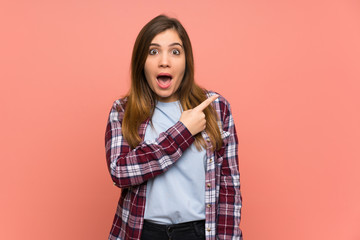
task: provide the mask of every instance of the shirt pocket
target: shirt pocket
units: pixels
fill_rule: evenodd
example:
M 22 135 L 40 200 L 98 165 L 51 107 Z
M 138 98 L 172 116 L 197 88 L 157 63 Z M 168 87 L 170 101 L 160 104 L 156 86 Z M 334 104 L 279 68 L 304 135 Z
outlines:
M 222 131 L 221 133 L 222 141 L 223 139 L 223 144 L 221 148 L 215 152 L 215 164 L 216 174 L 218 178 L 220 176 L 220 172 L 222 167 L 222 165 L 224 158 L 226 147 L 229 139 L 230 133 L 226 131 Z
M 217 199 L 218 201 L 220 184 L 221 172 L 222 166 L 225 155 L 227 145 L 230 138 L 230 132 L 226 131 L 222 131 L 221 133 L 222 141 L 223 139 L 223 144 L 221 148 L 217 151 L 215 153 L 215 166 L 216 184 L 216 193 Z
M 223 156 L 218 156 L 218 152 L 216 155 L 215 166 L 215 178 L 216 186 L 215 190 L 216 194 L 216 202 L 218 201 L 219 195 L 220 186 L 221 172 L 223 162 L 224 158 Z
M 221 133 L 221 137 L 223 142 L 222 146 L 217 152 L 216 150 L 216 155 L 217 157 L 219 160 L 215 162 L 221 164 L 223 160 L 218 158 L 222 158 L 224 156 L 227 144 L 228 144 L 230 133 L 226 131 L 222 131 Z

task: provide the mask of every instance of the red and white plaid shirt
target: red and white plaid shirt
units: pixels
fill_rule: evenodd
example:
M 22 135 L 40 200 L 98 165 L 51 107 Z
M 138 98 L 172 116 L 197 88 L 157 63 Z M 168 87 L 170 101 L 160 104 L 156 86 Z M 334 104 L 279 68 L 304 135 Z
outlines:
M 109 237 L 109 240 L 121 240 L 140 239 L 144 218 L 146 195 L 147 180 L 155 177 L 165 172 L 181 157 L 183 152 L 194 142 L 194 138 L 188 130 L 180 121 L 163 133 L 154 141 L 142 141 L 135 149 L 131 149 L 122 134 L 122 122 L 127 101 L 126 97 L 115 101 L 110 112 L 105 136 L 106 156 L 109 171 L 114 184 L 122 189 L 121 195 Z M 224 97 L 220 96 L 212 104 L 219 117 L 218 123 L 223 141 L 223 147 L 218 151 L 211 151 L 211 144 L 205 130 L 201 133 L 208 145 L 206 152 L 205 196 L 206 212 L 205 234 L 207 240 L 224 239 L 242 239 L 242 233 L 240 227 L 241 206 L 240 177 L 238 167 L 238 141 L 235 127 L 229 104 Z M 140 125 L 139 132 L 140 137 L 144 139 L 146 128 L 149 123 L 149 119 Z M 213 96 L 215 92 L 207 92 L 208 97 Z

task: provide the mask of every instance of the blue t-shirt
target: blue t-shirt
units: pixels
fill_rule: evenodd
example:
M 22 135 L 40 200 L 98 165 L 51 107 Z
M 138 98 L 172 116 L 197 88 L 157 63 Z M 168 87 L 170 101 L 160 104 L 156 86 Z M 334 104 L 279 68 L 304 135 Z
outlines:
M 191 221 L 201 220 L 205 219 L 205 167 L 206 151 L 203 149 L 199 152 L 193 144 L 185 151 L 181 157 L 167 172 L 152 179 L 148 180 L 147 184 L 146 201 L 144 219 L 160 224 L 174 224 Z M 152 123 L 147 126 L 144 141 L 152 141 L 158 137 L 160 133 L 165 131 L 179 121 L 182 112 L 180 103 L 178 101 L 174 102 L 157 102 L 152 119 Z

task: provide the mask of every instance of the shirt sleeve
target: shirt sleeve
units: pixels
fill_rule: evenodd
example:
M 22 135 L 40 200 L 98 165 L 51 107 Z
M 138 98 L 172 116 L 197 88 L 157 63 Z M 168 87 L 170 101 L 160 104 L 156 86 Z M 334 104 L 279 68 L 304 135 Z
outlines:
M 224 107 L 223 126 L 223 131 L 229 132 L 230 134 L 224 146 L 225 150 L 223 160 L 220 177 L 220 187 L 218 209 L 217 235 L 217 239 L 242 239 L 242 232 L 240 228 L 241 209 L 242 201 L 240 189 L 240 177 L 238 165 L 238 140 L 234 123 L 229 104 L 225 101 Z
M 138 185 L 164 172 L 181 157 L 182 153 L 194 142 L 194 138 L 187 128 L 179 121 L 165 132 L 160 133 L 158 137 L 153 141 L 142 141 L 136 148 L 132 149 L 122 135 L 122 122 L 124 114 L 124 103 L 120 100 L 116 100 L 110 112 L 105 135 L 105 144 L 107 164 L 110 174 L 115 185 L 122 188 Z

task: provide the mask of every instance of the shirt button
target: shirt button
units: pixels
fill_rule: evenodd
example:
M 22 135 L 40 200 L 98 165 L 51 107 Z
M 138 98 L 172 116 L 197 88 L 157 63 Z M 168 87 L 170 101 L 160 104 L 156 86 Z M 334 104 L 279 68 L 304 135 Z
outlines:
M 210 163 L 214 161 L 213 160 L 211 157 L 210 162 Z
M 207 204 L 207 207 L 210 208 L 211 206 L 211 204 Z
M 117 183 L 113 182 L 114 185 L 117 185 L 115 184 Z
M 209 232 L 212 230 L 209 228 L 205 229 Z
M 207 187 L 210 188 L 211 186 L 210 182 L 209 184 L 208 182 Z

